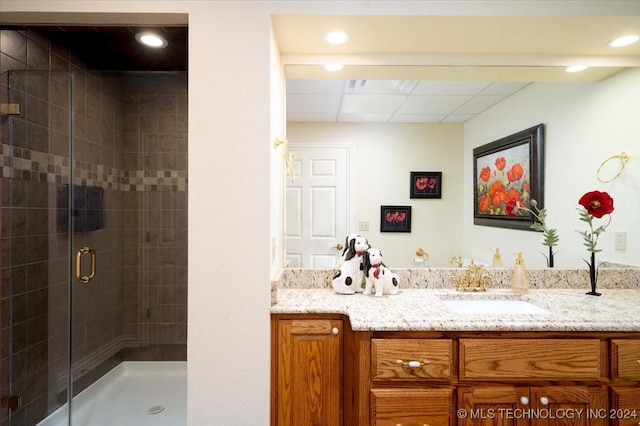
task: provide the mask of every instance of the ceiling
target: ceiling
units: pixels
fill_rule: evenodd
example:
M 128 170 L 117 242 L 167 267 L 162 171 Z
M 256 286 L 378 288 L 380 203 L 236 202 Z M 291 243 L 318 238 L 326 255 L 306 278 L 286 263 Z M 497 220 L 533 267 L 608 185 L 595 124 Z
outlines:
M 149 27 L 129 26 L 80 26 L 76 25 L 60 26 L 40 26 L 0 27 L 1 28 L 25 29 L 38 33 L 52 41 L 58 47 L 62 46 L 84 62 L 89 70 L 112 71 L 186 71 L 188 62 L 188 27 L 182 26 Z M 159 49 L 148 48 L 137 42 L 135 38 L 136 33 L 152 29 L 167 40 L 168 44 L 165 48 Z
M 322 15 L 288 16 L 273 16 L 273 28 L 287 80 L 287 119 L 291 121 L 372 122 L 463 122 L 533 82 L 581 82 L 602 80 L 628 66 L 640 66 L 640 43 L 620 49 L 612 49 L 606 43 L 621 35 L 640 32 L 640 16 L 579 17 L 433 16 L 341 16 Z M 42 33 L 57 43 L 65 46 L 94 70 L 159 71 L 187 71 L 188 31 L 187 26 L 167 26 L 158 28 L 170 43 L 165 49 L 148 50 L 136 42 L 134 36 L 137 31 L 149 27 L 71 26 L 21 27 Z M 351 40 L 341 46 L 330 46 L 322 39 L 328 31 L 338 29 L 348 32 Z M 591 65 L 586 71 L 572 74 L 565 73 L 563 67 L 574 64 Z M 323 64 L 342 63 L 345 69 L 336 73 L 325 72 Z
M 640 32 L 640 17 L 462 17 L 440 16 L 277 16 L 272 19 L 287 78 L 287 121 L 349 122 L 464 122 L 533 82 L 581 82 L 602 80 L 628 66 L 640 66 L 640 43 L 621 49 L 610 49 L 608 42 L 621 35 Z M 337 29 L 347 32 L 351 39 L 342 46 L 333 46 L 324 42 L 324 34 Z M 565 66 L 578 64 L 591 65 L 582 73 L 570 74 L 564 71 Z M 343 63 L 343 71 L 332 73 L 324 70 L 323 64 Z

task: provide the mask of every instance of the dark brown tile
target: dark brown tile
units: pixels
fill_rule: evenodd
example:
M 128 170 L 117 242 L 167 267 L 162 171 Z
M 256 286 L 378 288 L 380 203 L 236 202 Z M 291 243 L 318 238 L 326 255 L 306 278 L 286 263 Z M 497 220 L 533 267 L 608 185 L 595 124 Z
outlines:
M 16 60 L 26 64 L 27 60 L 27 40 L 24 32 L 11 30 L 0 30 L 0 51 Z
M 49 222 L 49 209 L 41 208 L 28 208 L 27 211 L 27 224 L 26 228 L 28 236 L 48 234 Z

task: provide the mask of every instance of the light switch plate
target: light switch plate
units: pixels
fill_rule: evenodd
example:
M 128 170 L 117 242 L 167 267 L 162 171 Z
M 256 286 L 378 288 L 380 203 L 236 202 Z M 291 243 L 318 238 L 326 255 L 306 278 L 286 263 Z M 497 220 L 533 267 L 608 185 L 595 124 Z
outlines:
M 359 224 L 359 231 L 368 231 L 369 229 L 369 222 L 367 221 L 360 221 Z

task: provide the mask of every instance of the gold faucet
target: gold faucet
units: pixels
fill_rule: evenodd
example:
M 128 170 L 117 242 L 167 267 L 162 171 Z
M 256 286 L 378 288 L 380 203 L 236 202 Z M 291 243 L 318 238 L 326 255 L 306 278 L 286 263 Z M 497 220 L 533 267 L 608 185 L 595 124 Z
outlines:
M 463 266 L 463 260 L 461 256 L 455 257 L 456 256 L 452 256 L 449 260 L 449 264 L 454 265 L 455 265 L 460 268 L 461 267 Z
M 451 274 L 456 281 L 456 291 L 475 292 L 487 291 L 487 279 L 494 277 L 482 266 L 476 265 L 472 259 L 466 271 L 467 272 Z

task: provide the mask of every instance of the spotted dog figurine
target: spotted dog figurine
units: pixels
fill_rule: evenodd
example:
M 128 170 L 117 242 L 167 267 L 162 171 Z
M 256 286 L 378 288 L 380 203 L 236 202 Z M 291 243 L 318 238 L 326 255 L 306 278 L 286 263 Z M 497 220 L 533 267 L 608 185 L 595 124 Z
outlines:
M 399 282 L 398 275 L 392 272 L 382 263 L 383 257 L 379 249 L 373 248 L 369 248 L 364 256 L 364 264 L 365 284 L 364 294 L 369 295 L 375 290 L 374 296 L 381 297 L 385 294 L 394 295 L 398 293 L 399 287 Z

